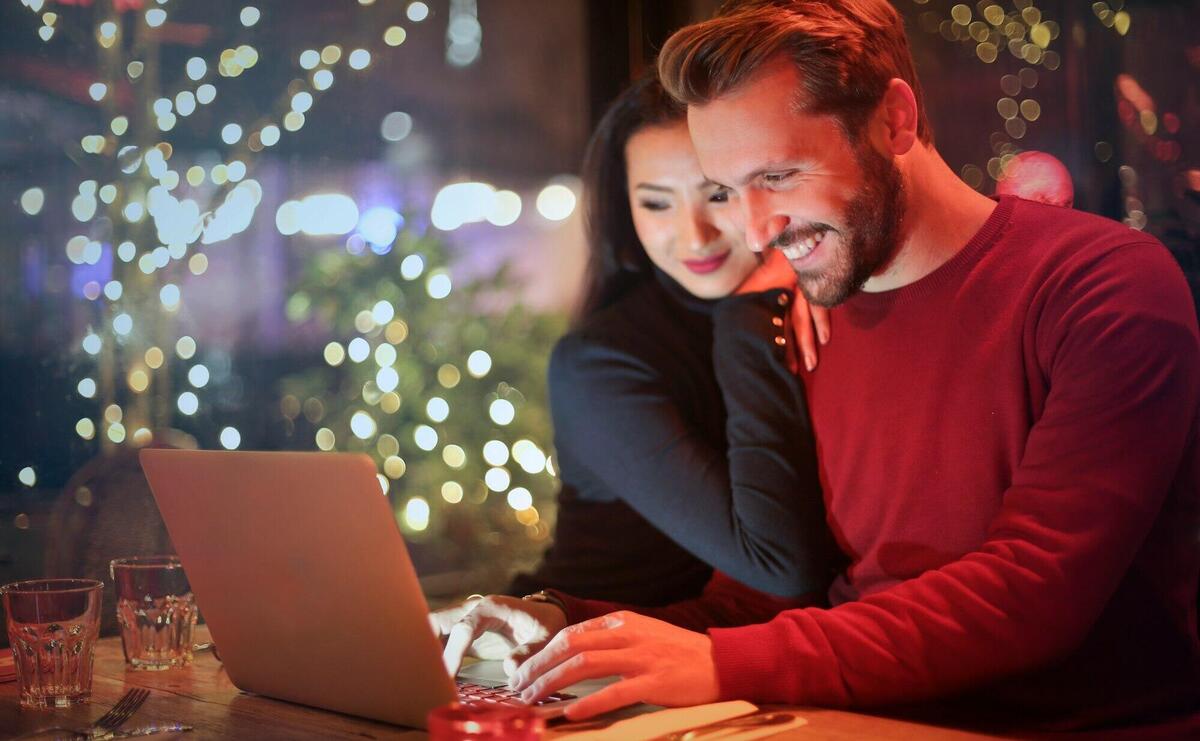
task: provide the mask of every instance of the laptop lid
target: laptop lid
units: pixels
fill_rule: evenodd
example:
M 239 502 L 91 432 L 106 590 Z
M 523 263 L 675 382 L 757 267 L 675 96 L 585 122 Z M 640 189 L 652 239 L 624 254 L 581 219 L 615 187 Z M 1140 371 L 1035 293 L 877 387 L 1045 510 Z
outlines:
M 426 604 L 389 502 L 381 494 L 372 460 L 363 454 L 230 452 L 143 449 L 139 456 L 154 496 L 230 678 L 238 688 L 271 697 L 403 725 L 424 727 L 427 711 L 455 699 L 455 686 L 442 665 L 441 648 L 429 627 Z

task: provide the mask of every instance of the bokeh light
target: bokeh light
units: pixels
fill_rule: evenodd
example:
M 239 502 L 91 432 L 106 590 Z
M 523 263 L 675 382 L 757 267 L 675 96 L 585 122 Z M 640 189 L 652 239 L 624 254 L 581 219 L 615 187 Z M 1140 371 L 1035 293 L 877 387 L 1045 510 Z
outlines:
M 409 20 L 413 22 L 420 22 L 424 20 L 429 16 L 430 10 L 428 4 L 417 0 L 408 4 L 406 11 L 406 15 Z
M 363 411 L 357 411 L 351 416 L 350 425 L 351 430 L 356 437 L 364 440 L 369 439 L 375 435 L 377 427 L 373 418 L 367 413 Z
M 360 363 L 366 360 L 370 355 L 370 344 L 364 339 L 360 337 L 352 339 L 347 347 L 347 354 L 351 361 L 356 363 Z
M 446 420 L 450 412 L 450 408 L 448 402 L 444 399 L 440 397 L 433 397 L 427 402 L 426 409 L 426 413 L 430 420 L 440 423 Z
M 323 451 L 329 451 L 333 449 L 336 443 L 336 437 L 332 430 L 328 428 L 322 427 L 315 434 L 315 442 L 318 448 Z
M 23 192 L 20 198 L 20 204 L 25 213 L 31 216 L 36 215 L 41 212 L 45 202 L 45 196 L 44 191 L 40 188 L 35 187 L 27 189 Z
M 450 293 L 452 289 L 452 284 L 450 276 L 441 270 L 430 274 L 426 283 L 427 292 L 433 299 L 442 299 L 447 297 Z
M 397 142 L 403 140 L 411 133 L 413 126 L 413 119 L 407 112 L 395 111 L 384 116 L 381 123 L 381 135 L 386 141 Z
M 511 475 L 506 468 L 499 467 L 492 467 L 485 474 L 484 480 L 487 487 L 491 490 L 497 492 L 505 491 L 511 483 Z
M 85 398 L 94 398 L 97 389 L 96 382 L 91 377 L 85 377 L 78 382 L 77 386 L 77 390 L 80 395 Z
M 462 501 L 464 493 L 462 486 L 458 482 L 452 481 L 446 481 L 441 488 L 441 494 L 445 502 L 452 504 L 456 504 Z
M 484 460 L 492 466 L 502 466 L 508 462 L 509 458 L 509 447 L 499 440 L 490 440 L 484 444 L 482 451 Z
M 513 510 L 520 511 L 525 510 L 532 507 L 532 496 L 528 489 L 521 487 L 516 487 L 508 492 L 506 499 L 508 504 Z
M 430 508 L 428 502 L 423 498 L 418 496 L 410 498 L 405 505 L 404 514 L 404 520 L 407 527 L 412 530 L 417 531 L 423 531 L 428 527 L 430 515 Z
M 536 208 L 543 217 L 551 221 L 561 221 L 567 219 L 574 211 L 577 200 L 574 192 L 565 185 L 555 183 L 548 185 L 539 192 L 536 201 Z
M 466 465 L 466 454 L 464 449 L 458 445 L 451 444 L 443 448 L 442 457 L 447 466 L 455 469 L 459 469 Z
M 176 355 L 185 361 L 193 357 L 196 351 L 197 347 L 195 340 L 189 336 L 182 336 L 176 343 Z
M 546 457 L 543 451 L 534 443 L 527 439 L 522 439 L 514 443 L 512 449 L 513 458 L 524 471 L 531 474 L 537 474 L 545 470 L 546 462 Z
M 197 364 L 188 370 L 188 381 L 193 387 L 202 388 L 208 384 L 211 376 L 209 369 L 204 364 Z
M 424 259 L 419 255 L 413 254 L 405 257 L 401 264 L 400 268 L 401 276 L 406 280 L 413 280 L 420 276 L 424 269 Z
M 492 364 L 491 356 L 485 351 L 481 350 L 476 350 L 469 354 L 467 361 L 467 368 L 470 375 L 476 378 L 482 378 L 491 370 Z
M 431 451 L 437 447 L 438 441 L 438 434 L 433 428 L 427 425 L 418 425 L 414 431 L 414 441 L 418 448 L 425 451 Z
M 489 407 L 489 415 L 493 422 L 501 426 L 505 426 L 511 423 L 515 417 L 515 408 L 512 403 L 505 399 L 497 399 L 492 402 Z
M 177 399 L 177 407 L 182 414 L 190 416 L 197 412 L 199 404 L 199 400 L 195 393 L 187 391 L 180 394 Z

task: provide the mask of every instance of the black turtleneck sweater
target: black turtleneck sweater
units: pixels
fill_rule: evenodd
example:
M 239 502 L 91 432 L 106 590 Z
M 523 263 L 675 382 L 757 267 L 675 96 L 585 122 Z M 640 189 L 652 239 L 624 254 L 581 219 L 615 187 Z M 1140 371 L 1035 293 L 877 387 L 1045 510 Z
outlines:
M 515 595 L 552 587 L 573 595 L 643 605 L 660 605 L 698 595 L 714 568 L 751 587 L 779 595 L 794 596 L 826 589 L 832 576 L 837 552 L 827 529 L 802 384 L 784 365 L 782 341 L 790 294 L 780 291 L 734 296 L 715 302 L 699 300 L 657 270 L 656 280 L 646 279 L 612 304 L 592 314 L 557 343 L 550 361 L 549 386 L 561 487 L 554 541 L 535 573 L 519 575 L 507 591 Z

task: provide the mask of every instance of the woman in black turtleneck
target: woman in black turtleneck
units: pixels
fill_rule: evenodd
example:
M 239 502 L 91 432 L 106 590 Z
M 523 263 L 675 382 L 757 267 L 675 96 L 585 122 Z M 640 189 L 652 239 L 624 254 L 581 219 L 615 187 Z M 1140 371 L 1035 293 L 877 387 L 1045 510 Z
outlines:
M 729 221 L 735 206 L 701 174 L 686 128 L 685 114 L 652 79 L 637 83 L 611 106 L 592 137 L 584 167 L 591 255 L 584 300 L 574 327 L 557 345 L 550 360 L 549 383 L 561 488 L 554 541 L 535 572 L 518 576 L 507 592 L 517 595 L 550 588 L 578 596 L 651 606 L 697 596 L 716 569 L 748 586 L 785 597 L 824 591 L 838 555 L 826 525 L 801 380 L 787 367 L 792 341 L 788 318 L 794 277 L 786 263 L 760 265 Z

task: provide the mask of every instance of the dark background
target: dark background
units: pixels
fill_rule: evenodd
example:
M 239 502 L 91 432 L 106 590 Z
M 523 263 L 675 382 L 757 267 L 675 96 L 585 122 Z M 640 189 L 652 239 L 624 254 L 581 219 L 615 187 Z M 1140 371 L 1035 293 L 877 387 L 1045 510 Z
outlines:
M 1016 59 L 1003 49 L 993 64 L 980 61 L 975 42 L 947 25 L 958 2 L 900 0 L 940 151 L 953 169 L 990 194 L 989 162 L 1012 146 L 1048 152 L 1066 164 L 1073 177 L 1076 208 L 1131 222 L 1167 242 L 1196 285 L 1200 207 L 1200 1 L 1090 3 L 1074 0 L 965 3 L 975 22 L 992 3 L 1009 13 L 1032 7 L 1059 25 L 1059 38 L 1050 46 L 1061 58 L 1055 70 Z M 650 63 L 657 48 L 675 28 L 712 12 L 716 0 L 480 0 L 478 10 L 483 33 L 483 60 L 462 70 L 444 62 L 444 21 L 448 0 L 431 0 L 431 19 L 411 29 L 401 55 L 385 61 L 367 80 L 338 83 L 307 127 L 272 151 L 274 173 L 282 182 L 332 170 L 352 172 L 401 155 L 414 182 L 444 182 L 465 175 L 527 185 L 576 170 L 591 127 L 612 97 Z M 17 202 L 29 179 L 69 182 L 73 168 L 66 144 L 95 129 L 96 107 L 87 95 L 95 64 L 95 45 L 89 37 L 70 43 L 43 44 L 28 10 L 15 1 L 0 4 L 0 582 L 40 573 L 47 513 L 62 484 L 96 451 L 72 432 L 84 406 L 74 393 L 75 341 L 82 318 L 79 298 L 63 292 L 29 290 L 30 264 L 50 272 L 66 270 L 62 255 L 21 212 Z M 258 2 L 265 18 L 251 31 L 262 54 L 261 74 L 221 87 L 226 105 L 261 106 L 263 91 L 284 86 L 293 72 L 270 64 L 272 54 L 378 36 L 386 14 L 397 15 L 406 3 L 382 0 L 365 9 L 352 0 L 275 0 Z M 234 326 L 226 344 L 240 391 L 231 402 L 240 415 L 244 448 L 270 449 L 293 446 L 261 419 L 276 403 L 275 381 L 312 348 L 267 330 L 273 320 L 260 314 Z M 181 70 L 185 58 L 225 47 L 242 30 L 235 20 L 243 2 L 178 0 L 169 5 L 176 40 L 161 47 L 163 69 Z M 1021 93 L 1039 102 L 1042 112 L 1019 140 L 1007 135 L 997 108 L 1004 75 L 1017 75 L 1026 67 L 1037 72 L 1037 84 Z M 419 146 L 397 153 L 379 137 L 379 120 L 392 109 L 410 112 L 424 134 Z M 1151 99 L 1157 125 L 1149 133 L 1118 89 L 1118 80 L 1134 81 Z M 46 3 L 65 26 L 75 15 L 88 12 L 76 4 Z M 32 489 L 19 485 L 16 472 L 36 462 L 39 483 Z M 1132 19 L 1125 35 L 1102 17 L 1121 10 Z M 205 138 L 189 138 L 182 127 L 175 138 L 178 147 L 204 149 Z M 457 246 L 466 260 L 487 246 L 465 241 Z M 569 303 L 560 297 L 552 307 L 564 312 Z M 248 287 L 246 297 L 271 288 Z

